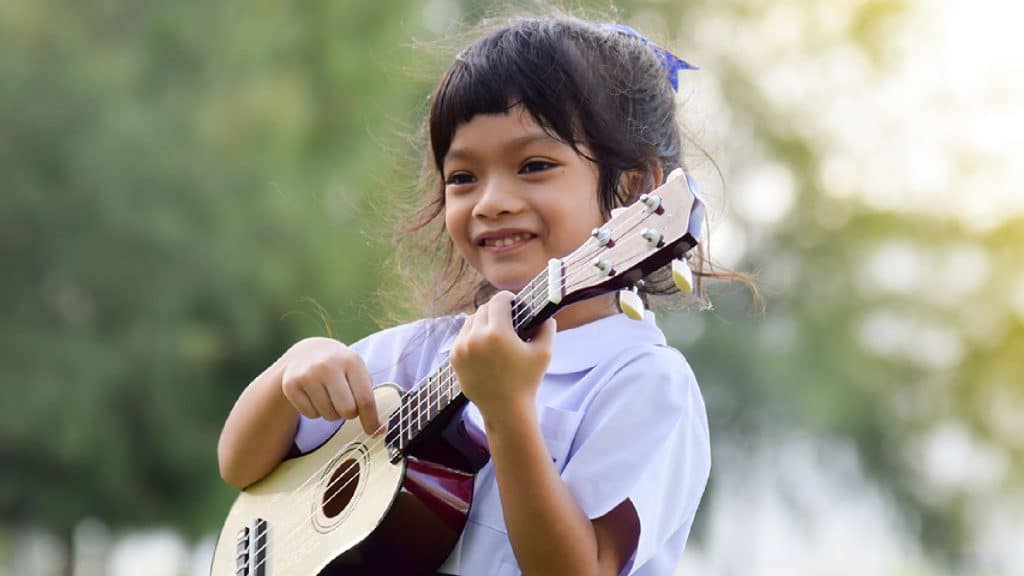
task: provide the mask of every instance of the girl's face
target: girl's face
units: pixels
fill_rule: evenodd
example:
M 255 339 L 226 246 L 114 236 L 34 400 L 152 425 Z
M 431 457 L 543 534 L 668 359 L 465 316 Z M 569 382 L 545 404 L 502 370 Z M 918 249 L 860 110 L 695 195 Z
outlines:
M 463 257 L 496 288 L 517 292 L 545 268 L 549 259 L 565 256 L 586 241 L 592 229 L 604 222 L 597 198 L 598 172 L 596 165 L 580 156 L 569 146 L 549 136 L 520 105 L 505 114 L 477 115 L 457 129 L 443 163 L 443 176 L 445 184 L 445 220 L 447 231 Z

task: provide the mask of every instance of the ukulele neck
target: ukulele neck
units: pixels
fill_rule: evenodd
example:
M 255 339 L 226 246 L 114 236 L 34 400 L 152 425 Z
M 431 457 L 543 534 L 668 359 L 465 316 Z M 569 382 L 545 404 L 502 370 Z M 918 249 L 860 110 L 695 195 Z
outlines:
M 388 419 L 387 444 L 395 456 L 404 455 L 430 425 L 438 420 L 440 416 L 464 404 L 465 400 L 451 364 L 446 361 L 438 369 L 422 380 L 402 398 L 400 406 Z M 551 259 L 545 271 L 532 279 L 513 299 L 511 307 L 513 319 L 513 326 L 517 334 L 524 339 L 533 329 L 555 313 L 561 307 L 564 288 L 564 273 L 561 260 Z

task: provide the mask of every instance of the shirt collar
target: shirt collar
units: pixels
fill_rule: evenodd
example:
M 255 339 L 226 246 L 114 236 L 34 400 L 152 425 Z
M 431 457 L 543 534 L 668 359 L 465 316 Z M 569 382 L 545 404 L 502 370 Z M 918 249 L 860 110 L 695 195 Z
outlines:
M 666 339 L 656 324 L 654 312 L 647 310 L 642 321 L 633 320 L 621 313 L 599 319 L 581 326 L 556 333 L 552 356 L 547 372 L 552 373 L 564 374 L 588 370 L 609 358 L 625 347 L 641 344 L 658 345 L 666 345 Z
M 654 312 L 647 310 L 642 321 L 634 321 L 621 313 L 599 319 L 581 326 L 557 332 L 547 373 L 566 374 L 589 370 L 625 347 L 645 344 L 652 345 L 666 345 L 666 340 L 663 333 L 656 325 Z M 441 349 L 441 353 L 448 353 L 463 319 L 460 314 L 455 331 Z

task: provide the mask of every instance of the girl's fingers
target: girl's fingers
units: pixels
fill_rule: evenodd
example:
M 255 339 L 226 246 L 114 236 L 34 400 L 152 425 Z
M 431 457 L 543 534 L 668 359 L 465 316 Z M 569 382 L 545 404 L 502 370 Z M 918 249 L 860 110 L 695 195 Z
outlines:
M 479 330 L 487 328 L 489 324 L 490 308 L 492 302 L 489 301 L 478 308 L 475 314 L 474 329 Z
M 330 402 L 339 416 L 347 420 L 354 418 L 357 414 L 356 403 L 352 396 L 349 385 L 345 378 L 345 374 L 340 371 L 333 371 L 327 376 L 326 388 Z
M 337 420 L 342 417 L 335 409 L 327 389 L 327 383 L 321 382 L 314 382 L 303 388 L 310 401 L 320 417 L 329 420 Z
M 458 334 L 457 338 L 463 338 L 471 332 L 476 314 L 477 313 L 473 313 L 466 316 L 465 320 Z
M 351 363 L 346 373 L 350 391 L 355 403 L 362 426 L 365 432 L 371 435 L 378 431 L 382 424 L 379 417 L 372 387 L 372 380 L 364 362 L 360 359 Z
M 318 413 L 317 412 L 305 391 L 300 388 L 298 388 L 291 394 L 287 396 L 289 400 L 299 413 L 303 416 L 310 419 L 314 419 L 318 417 Z
M 501 332 L 514 331 L 511 312 L 511 304 L 514 296 L 511 292 L 505 291 L 501 291 L 494 296 L 488 304 L 490 309 L 488 318 L 491 326 Z

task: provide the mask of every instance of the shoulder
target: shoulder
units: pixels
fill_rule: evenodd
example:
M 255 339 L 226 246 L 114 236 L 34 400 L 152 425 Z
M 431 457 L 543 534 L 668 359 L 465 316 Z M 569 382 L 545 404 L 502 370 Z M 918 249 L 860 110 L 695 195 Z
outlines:
M 595 367 L 602 381 L 599 387 L 604 394 L 610 393 L 641 403 L 651 402 L 656 397 L 674 404 L 690 401 L 694 395 L 700 397 L 700 392 L 694 372 L 681 352 L 670 346 L 659 344 L 641 344 L 624 348 L 617 354 Z
M 665 345 L 645 345 L 627 347 L 594 370 L 601 372 L 582 408 L 580 428 L 577 433 L 577 443 L 592 438 L 602 438 L 602 444 L 612 445 L 621 441 L 620 436 L 635 450 L 638 442 L 656 452 L 663 449 L 674 453 L 674 447 L 689 446 L 684 452 L 693 455 L 701 454 L 700 460 L 709 460 L 699 468 L 709 468 L 710 438 L 708 420 L 704 399 L 690 365 L 679 351 Z
M 409 342 L 415 339 L 426 339 L 447 332 L 459 317 L 450 316 L 442 317 L 428 317 L 384 328 L 365 337 L 353 343 L 351 347 L 364 346 L 386 342 Z
M 351 348 L 362 355 L 368 353 L 397 348 L 404 349 L 410 347 L 421 349 L 431 348 L 435 350 L 442 346 L 456 334 L 462 318 L 453 316 L 433 318 L 426 318 L 386 328 L 365 337 L 351 344 Z
M 462 322 L 462 318 L 457 316 L 444 316 L 446 317 L 427 318 L 383 329 L 351 344 L 350 348 L 363 359 L 375 383 L 384 380 L 399 383 L 402 387 L 407 389 L 424 376 L 439 362 L 441 356 L 447 351 Z
M 672 346 L 661 344 L 639 344 L 623 348 L 611 361 L 614 373 L 619 374 L 624 373 L 633 375 L 638 374 L 646 374 L 656 378 L 682 382 L 695 381 L 695 377 L 689 363 L 681 352 Z

